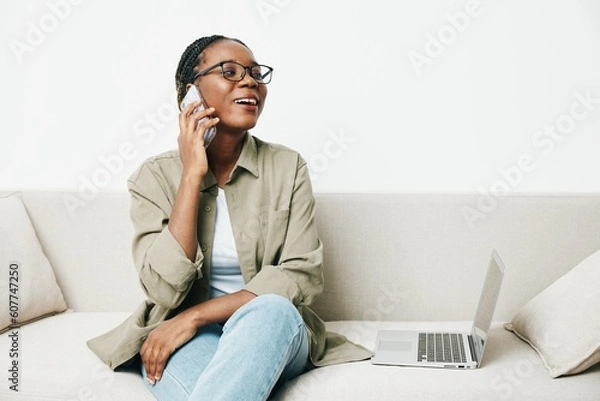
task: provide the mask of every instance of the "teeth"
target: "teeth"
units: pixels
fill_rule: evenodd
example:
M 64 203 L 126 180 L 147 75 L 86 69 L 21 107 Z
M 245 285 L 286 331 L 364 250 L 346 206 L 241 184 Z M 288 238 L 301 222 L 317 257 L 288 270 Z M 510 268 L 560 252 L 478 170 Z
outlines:
M 235 102 L 239 104 L 245 104 L 256 105 L 257 103 L 256 99 L 248 98 L 244 98 L 242 99 L 237 99 Z

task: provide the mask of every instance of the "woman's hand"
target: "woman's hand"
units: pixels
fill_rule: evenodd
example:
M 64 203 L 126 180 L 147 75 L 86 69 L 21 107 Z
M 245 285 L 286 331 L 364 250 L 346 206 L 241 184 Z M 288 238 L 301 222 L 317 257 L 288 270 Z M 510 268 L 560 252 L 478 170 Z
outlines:
M 180 156 L 183 166 L 183 174 L 201 180 L 206 174 L 208 170 L 208 165 L 204 143 L 204 133 L 211 127 L 215 126 L 219 121 L 219 117 L 210 117 L 215 110 L 213 107 L 194 113 L 192 111 L 201 104 L 201 101 L 197 101 L 188 105 L 179 115 L 179 121 L 180 133 L 178 140 Z M 208 118 L 199 125 L 197 124 L 203 117 Z
M 146 371 L 146 376 L 148 381 L 153 384 L 161 378 L 168 358 L 180 347 L 187 342 L 196 334 L 197 328 L 192 319 L 188 318 L 186 313 L 180 313 L 180 314 L 162 323 L 151 331 L 141 348 L 140 355 Z

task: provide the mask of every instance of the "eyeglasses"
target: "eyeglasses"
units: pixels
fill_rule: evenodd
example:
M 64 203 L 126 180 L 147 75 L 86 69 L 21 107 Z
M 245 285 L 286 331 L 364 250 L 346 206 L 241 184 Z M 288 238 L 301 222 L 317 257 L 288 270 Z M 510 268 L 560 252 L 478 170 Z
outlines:
M 251 77 L 259 84 L 267 84 L 271 81 L 272 77 L 273 68 L 265 65 L 261 65 L 245 66 L 239 63 L 232 61 L 223 61 L 199 72 L 193 77 L 192 81 L 195 81 L 199 77 L 206 75 L 212 70 L 220 66 L 222 76 L 226 79 L 232 82 L 238 82 L 244 79 L 247 70 L 249 72 Z

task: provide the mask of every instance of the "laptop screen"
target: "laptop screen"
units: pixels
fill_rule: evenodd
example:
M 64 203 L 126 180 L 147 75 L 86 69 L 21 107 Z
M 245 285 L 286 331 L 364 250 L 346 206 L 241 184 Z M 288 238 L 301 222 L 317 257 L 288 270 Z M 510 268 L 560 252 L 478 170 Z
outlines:
M 490 327 L 503 279 L 505 267 L 497 252 L 494 250 L 491 256 L 479 302 L 473 323 L 472 336 L 475 354 L 478 365 L 481 364 L 482 359 L 488 332 Z

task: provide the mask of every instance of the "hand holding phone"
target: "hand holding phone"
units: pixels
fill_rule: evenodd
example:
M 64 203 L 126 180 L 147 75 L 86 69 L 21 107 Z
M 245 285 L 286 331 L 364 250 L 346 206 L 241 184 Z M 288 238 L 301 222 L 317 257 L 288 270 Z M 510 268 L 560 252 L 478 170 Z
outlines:
M 200 93 L 195 85 L 191 85 L 180 105 L 180 110 L 183 111 L 189 104 L 199 100 L 201 101 L 200 105 L 194 109 L 194 113 L 204 110 L 205 108 L 204 102 L 200 94 Z M 204 147 L 207 148 L 215 136 L 217 131 L 214 126 L 207 129 L 204 134 Z M 198 121 L 198 125 L 199 125 L 208 118 L 206 116 Z

